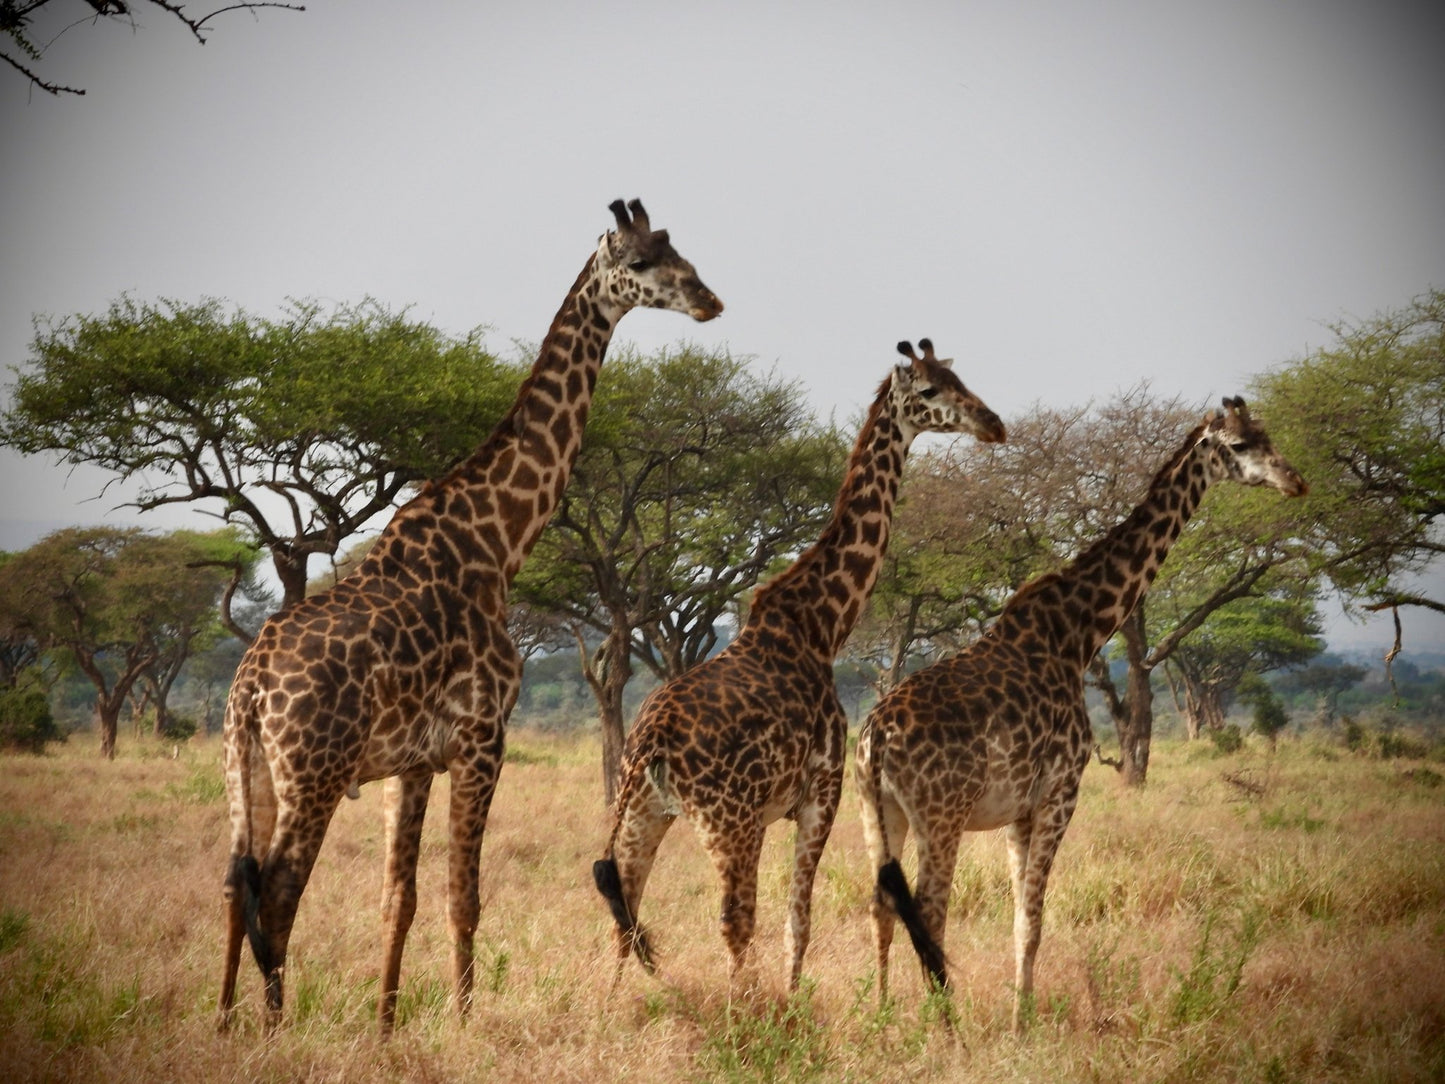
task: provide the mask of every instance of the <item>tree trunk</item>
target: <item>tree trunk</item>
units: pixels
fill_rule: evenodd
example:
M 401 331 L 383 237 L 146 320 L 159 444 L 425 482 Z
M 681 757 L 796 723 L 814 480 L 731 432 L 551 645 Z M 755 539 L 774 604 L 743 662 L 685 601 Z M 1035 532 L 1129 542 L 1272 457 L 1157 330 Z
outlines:
M 167 702 L 163 697 L 154 701 L 155 713 L 153 736 L 157 738 L 162 738 L 170 732 L 170 714 Z
M 1200 735 L 1198 718 L 1193 709 L 1187 689 L 1187 685 L 1182 676 L 1176 681 L 1173 666 L 1166 662 L 1163 671 L 1168 685 L 1175 710 L 1185 722 L 1187 739 L 1191 741 L 1198 740 Z M 1180 685 L 1185 684 L 1185 691 L 1181 694 Z
M 1146 663 L 1148 649 L 1142 607 L 1137 607 L 1120 628 L 1126 650 L 1127 672 L 1122 714 L 1116 718 L 1121 752 L 1120 770 L 1125 785 L 1142 788 L 1146 782 L 1152 736 L 1153 696 L 1150 680 L 1151 672 Z
M 908 615 L 894 642 L 891 662 L 886 669 L 881 670 L 875 683 L 877 694 L 880 700 L 905 677 L 907 661 L 916 632 L 917 617 L 921 609 L 922 600 L 915 596 L 910 602 Z
M 614 622 L 611 630 L 593 656 L 589 657 L 579 632 L 577 636 L 584 674 L 598 704 L 602 741 L 602 771 L 605 802 L 609 808 L 614 804 L 619 784 L 626 730 L 623 714 L 623 700 L 627 684 L 631 676 L 630 630 L 624 623 Z
M 283 595 L 280 608 L 285 609 L 304 599 L 306 594 L 308 558 L 304 555 L 298 558 L 294 556 L 282 545 L 272 547 L 273 568 L 282 587 Z M 233 634 L 237 632 L 237 628 L 232 627 Z
M 100 738 L 100 755 L 106 759 L 114 760 L 116 753 L 116 746 L 119 716 L 124 698 L 98 697 L 94 706 L 93 715 Z

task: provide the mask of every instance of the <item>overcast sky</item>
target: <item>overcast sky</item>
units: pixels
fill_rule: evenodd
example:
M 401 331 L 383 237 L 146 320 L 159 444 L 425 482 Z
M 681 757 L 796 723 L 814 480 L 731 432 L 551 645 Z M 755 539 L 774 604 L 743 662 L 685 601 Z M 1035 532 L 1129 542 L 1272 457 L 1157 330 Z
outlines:
M 1065 408 L 1147 381 L 1157 393 L 1210 403 L 1332 338 L 1328 325 L 1401 306 L 1445 277 L 1445 5 L 1395 2 L 815 2 L 412 2 L 305 0 L 307 12 L 223 13 L 203 49 L 165 14 L 137 3 L 139 29 L 82 23 L 56 38 L 41 63 L 46 78 L 87 88 L 87 96 L 53 98 L 0 70 L 0 396 L 28 355 L 32 314 L 98 313 L 125 291 L 139 299 L 216 297 L 269 316 L 291 296 L 350 303 L 369 295 L 456 334 L 484 324 L 495 350 L 540 338 L 620 197 L 639 197 L 728 308 L 706 326 L 657 311 L 630 314 L 616 337 L 646 349 L 686 338 L 797 379 L 818 411 L 852 419 L 892 362 L 895 341 L 930 336 L 973 389 L 1008 419 L 1036 404 Z M 81 522 L 137 523 L 117 489 L 95 500 L 107 476 L 0 453 L 0 549 L 22 549 L 53 528 Z M 1407 628 L 1445 644 L 1445 623 L 1407 614 Z M 68 16 L 35 37 L 45 41 L 85 8 L 75 0 L 55 0 Z M 1381 630 L 1339 626 L 1340 642 Z M 164 529 L 179 521 L 154 514 L 137 522 Z

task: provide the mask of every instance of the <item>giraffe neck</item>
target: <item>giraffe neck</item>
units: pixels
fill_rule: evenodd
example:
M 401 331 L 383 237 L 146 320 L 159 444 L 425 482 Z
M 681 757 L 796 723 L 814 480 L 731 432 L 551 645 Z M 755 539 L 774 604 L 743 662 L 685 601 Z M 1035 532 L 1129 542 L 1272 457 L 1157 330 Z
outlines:
M 431 482 L 393 518 L 359 571 L 396 579 L 466 578 L 470 572 L 491 581 L 500 575 L 499 589 L 504 593 L 557 506 L 577 456 L 596 380 L 615 326 L 627 309 L 605 298 L 594 254 L 580 273 L 551 324 L 530 374 L 522 383 L 512 408 L 478 449 L 441 478 Z
M 855 444 L 831 518 L 816 541 L 790 567 L 756 592 L 744 631 L 761 628 L 779 621 L 799 627 L 808 647 L 830 660 L 837 656 L 857 622 L 875 584 L 889 541 L 893 512 L 904 462 L 913 433 L 904 431 L 891 411 L 891 378 L 884 383 Z
M 1030 632 L 1040 635 L 1057 656 L 1084 669 L 1109 639 L 1117 632 L 1152 583 L 1171 548 L 1211 484 L 1226 474 L 1212 441 L 1201 441 L 1197 429 L 1154 478 L 1144 499 L 1133 512 L 1058 573 L 1043 576 L 1022 587 L 997 621 L 1004 634 L 1022 638 Z

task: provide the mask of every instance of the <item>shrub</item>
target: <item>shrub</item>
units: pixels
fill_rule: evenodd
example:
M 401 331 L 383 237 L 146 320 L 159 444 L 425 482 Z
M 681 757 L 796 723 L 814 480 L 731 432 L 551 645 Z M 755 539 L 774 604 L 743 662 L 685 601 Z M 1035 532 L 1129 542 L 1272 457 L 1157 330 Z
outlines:
M 174 741 L 184 741 L 196 734 L 198 727 L 195 719 L 189 716 L 170 714 L 164 727 L 160 733 L 163 738 Z
M 44 694 L 36 689 L 11 689 L 0 689 L 0 748 L 35 753 L 42 753 L 46 744 L 65 740 L 65 735 L 55 722 Z
M 1244 742 L 1243 735 L 1239 727 L 1234 724 L 1229 724 L 1210 731 L 1210 737 L 1214 745 L 1216 752 L 1222 755 L 1238 752 L 1243 746 Z

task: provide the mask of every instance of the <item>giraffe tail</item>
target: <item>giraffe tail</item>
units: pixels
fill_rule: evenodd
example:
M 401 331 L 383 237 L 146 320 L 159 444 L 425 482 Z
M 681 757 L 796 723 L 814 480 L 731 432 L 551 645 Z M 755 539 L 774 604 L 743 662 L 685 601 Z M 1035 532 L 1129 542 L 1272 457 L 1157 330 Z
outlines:
M 227 906 L 228 937 L 226 967 L 226 986 L 223 990 L 223 1005 L 228 1005 L 233 993 L 241 941 L 244 937 L 263 976 L 269 977 L 273 969 L 273 955 L 259 919 L 263 879 L 262 866 L 253 852 L 252 817 L 254 801 L 253 760 L 254 733 L 244 710 L 244 693 L 234 691 L 226 706 L 226 775 L 232 825 L 232 852 L 223 891 Z
M 883 856 L 886 860 L 879 868 L 875 890 L 876 900 L 894 912 L 907 930 L 910 940 L 931 983 L 942 989 L 947 987 L 947 965 L 942 948 L 927 929 L 898 858 L 889 856 L 882 806 L 884 759 L 887 742 L 885 728 L 870 718 L 865 726 L 865 735 L 860 738 L 860 749 L 865 748 L 865 740 L 871 744 L 866 760 L 866 790 L 870 792 L 874 803 L 879 835 L 883 842 Z M 860 783 L 865 782 L 860 771 Z
M 599 892 L 605 899 L 616 924 L 621 944 L 627 946 L 637 957 L 644 970 L 651 974 L 656 973 L 656 962 L 646 930 L 636 919 L 627 903 L 622 887 L 620 873 L 615 857 L 617 841 L 632 793 L 641 780 L 636 764 L 646 762 L 652 758 L 643 756 L 624 761 L 622 778 L 615 801 L 615 817 L 604 858 L 595 861 L 593 867 L 594 882 Z
M 876 896 L 879 902 L 893 910 L 903 924 L 926 973 L 933 984 L 940 988 L 948 987 L 946 961 L 942 949 L 929 932 L 923 920 L 898 859 L 892 858 L 880 868 L 877 879 Z
M 656 973 L 656 965 L 649 940 L 645 930 L 633 917 L 624 897 L 617 864 L 614 858 L 608 856 L 593 863 L 593 876 L 597 889 L 606 900 L 624 944 L 628 944 L 645 970 L 650 974 Z
M 233 855 L 226 883 L 232 914 L 232 922 L 240 921 L 254 957 L 263 975 L 269 975 L 272 969 L 270 947 L 259 924 L 262 876 L 259 862 L 252 854 Z

